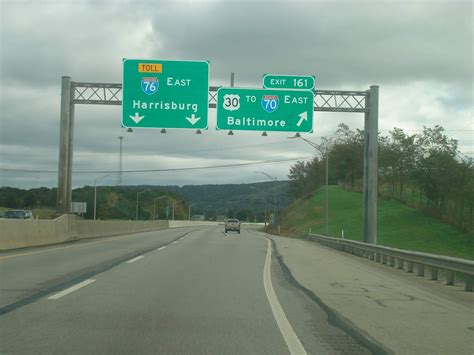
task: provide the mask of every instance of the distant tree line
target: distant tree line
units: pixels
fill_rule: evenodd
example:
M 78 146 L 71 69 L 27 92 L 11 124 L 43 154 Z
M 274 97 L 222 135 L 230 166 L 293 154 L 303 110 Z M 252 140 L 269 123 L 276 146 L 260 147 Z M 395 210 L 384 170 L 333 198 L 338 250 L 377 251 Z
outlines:
M 109 186 L 100 186 L 97 190 L 96 218 L 101 219 L 135 219 L 137 210 L 136 205 L 136 200 L 137 192 L 149 189 L 146 193 L 140 195 L 138 209 L 138 219 L 145 220 L 153 219 L 153 213 L 156 213 L 155 218 L 164 219 L 171 219 L 173 200 L 175 203 L 175 219 L 188 219 L 188 206 L 186 201 L 180 196 L 170 192 L 167 192 L 155 187 L 147 187 L 137 186 L 131 187 Z M 9 208 L 28 209 L 55 208 L 56 204 L 57 189 L 42 187 L 28 190 L 8 187 L 0 187 L 0 206 Z M 93 219 L 94 215 L 94 186 L 85 186 L 85 187 L 74 189 L 72 193 L 73 202 L 87 202 L 87 211 L 83 217 L 87 219 Z M 154 202 L 154 198 L 166 195 L 166 197 L 155 200 Z
M 421 133 L 411 135 L 398 128 L 394 128 L 387 136 L 379 135 L 379 197 L 393 198 L 413 207 L 421 209 L 465 231 L 473 232 L 474 178 L 474 160 L 459 153 L 457 141 L 446 136 L 441 125 L 433 128 L 424 127 Z M 329 164 L 329 184 L 339 184 L 351 190 L 362 191 L 364 130 L 350 130 L 346 124 L 340 124 L 333 140 L 323 140 L 319 147 L 317 156 L 310 162 L 298 162 L 289 169 L 289 191 L 295 197 L 304 197 L 325 184 L 325 175 L 326 157 Z
M 207 220 L 222 220 L 225 216 L 251 222 L 263 222 L 271 218 L 274 208 L 274 192 L 276 187 L 277 191 L 277 207 L 278 211 L 291 203 L 288 193 L 288 181 L 278 181 L 276 185 L 272 181 L 247 184 L 201 185 L 169 186 L 153 186 L 149 185 L 133 186 L 97 186 L 97 206 L 96 217 L 101 220 L 110 219 L 136 219 L 136 197 L 138 192 L 146 190 L 139 198 L 138 213 L 138 220 L 152 220 L 154 212 L 157 219 L 172 219 L 173 200 L 175 207 L 175 219 L 179 220 L 188 219 L 189 205 L 192 204 L 191 214 Z M 57 188 L 45 188 L 23 189 L 8 187 L 0 187 L 0 207 L 24 209 L 48 209 L 48 215 L 42 214 L 42 218 L 52 218 L 55 213 Z M 85 186 L 72 190 L 72 197 L 74 202 L 87 202 L 87 212 L 83 217 L 87 219 L 94 219 L 94 186 Z M 154 202 L 155 197 L 166 196 L 158 199 Z

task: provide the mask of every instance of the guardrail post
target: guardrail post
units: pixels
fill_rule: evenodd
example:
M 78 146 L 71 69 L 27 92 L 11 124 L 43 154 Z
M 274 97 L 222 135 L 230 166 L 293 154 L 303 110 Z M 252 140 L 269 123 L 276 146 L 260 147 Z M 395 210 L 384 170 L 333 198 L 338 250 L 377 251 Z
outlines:
M 382 257 L 382 264 L 387 264 L 387 255 L 383 254 Z
M 369 252 L 369 259 L 373 261 L 375 258 L 375 253 L 373 252 Z
M 447 276 L 446 285 L 454 285 L 454 273 L 455 272 L 447 270 L 449 271 L 447 271 Z
M 390 256 L 389 259 L 389 265 L 390 267 L 394 267 L 395 265 L 395 258 L 392 256 Z
M 418 264 L 417 267 L 417 276 L 424 276 L 424 265 L 422 264 Z
M 380 262 L 381 258 L 380 259 L 381 254 L 377 252 L 375 256 L 375 260 L 376 262 Z
M 413 262 L 409 261 L 407 263 L 407 271 L 408 273 L 412 273 L 413 271 Z
M 431 280 L 438 280 L 438 269 L 434 267 L 432 267 L 431 270 Z
M 396 268 L 403 270 L 404 268 L 404 263 L 403 259 L 398 259 L 398 267 Z
M 465 291 L 473 292 L 473 282 L 474 281 L 472 277 L 468 275 L 464 275 L 466 279 L 465 280 Z

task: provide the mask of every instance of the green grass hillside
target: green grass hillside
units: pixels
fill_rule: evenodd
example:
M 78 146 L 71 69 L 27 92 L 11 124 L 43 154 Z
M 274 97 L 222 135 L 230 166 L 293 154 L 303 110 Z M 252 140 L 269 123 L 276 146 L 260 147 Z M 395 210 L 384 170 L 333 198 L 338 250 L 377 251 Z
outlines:
M 378 199 L 378 244 L 404 249 L 458 257 L 474 260 L 474 235 L 461 232 L 455 228 L 417 210 L 393 200 Z M 340 237 L 343 229 L 345 239 L 362 241 L 363 231 L 362 220 L 363 212 L 362 197 L 361 193 L 347 191 L 337 186 L 329 186 L 329 236 Z M 303 199 L 298 199 L 282 212 L 279 221 L 281 228 L 281 234 L 291 236 L 301 236 L 307 233 L 311 228 L 312 233 L 324 234 L 324 208 L 325 188 L 319 188 L 311 198 Z

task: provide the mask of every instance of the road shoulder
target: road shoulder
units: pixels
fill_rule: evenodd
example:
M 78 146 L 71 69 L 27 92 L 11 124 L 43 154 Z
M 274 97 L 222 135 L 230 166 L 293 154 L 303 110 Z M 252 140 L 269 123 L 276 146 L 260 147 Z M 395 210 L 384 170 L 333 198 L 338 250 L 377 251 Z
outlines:
M 444 353 L 471 354 L 474 348 L 473 334 L 474 316 L 474 294 L 464 292 L 460 286 L 446 286 L 439 282 L 421 280 L 416 276 L 354 256 L 342 253 L 309 241 L 266 235 L 272 239 L 283 264 L 302 287 L 314 294 L 315 298 L 328 308 L 329 313 L 356 328 L 358 332 L 383 345 L 388 352 L 403 353 L 433 354 Z

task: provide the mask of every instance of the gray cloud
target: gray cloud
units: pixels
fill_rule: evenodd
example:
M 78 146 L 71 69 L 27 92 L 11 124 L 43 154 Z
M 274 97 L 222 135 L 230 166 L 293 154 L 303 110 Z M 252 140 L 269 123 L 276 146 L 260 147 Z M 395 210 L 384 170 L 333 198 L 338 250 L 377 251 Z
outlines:
M 472 152 L 472 3 L 467 1 L 145 1 L 1 1 L 0 6 L 0 163 L 1 167 L 48 170 L 57 170 L 60 97 L 60 76 L 69 75 L 76 81 L 121 82 L 121 58 L 206 59 L 211 60 L 211 85 L 228 84 L 230 71 L 236 72 L 236 85 L 260 87 L 263 73 L 316 74 L 318 88 L 365 90 L 371 83 L 380 85 L 380 128 L 385 135 L 395 125 L 417 133 L 423 126 L 439 124 L 450 130 L 448 134 L 458 139 L 464 152 Z M 218 165 L 239 162 L 271 160 L 312 155 L 312 149 L 304 143 L 285 139 L 290 134 L 274 133 L 264 138 L 256 132 L 238 132 L 233 138 L 215 130 L 215 110 L 210 110 L 209 130 L 199 137 L 192 131 L 171 130 L 164 136 L 157 130 L 140 130 L 128 135 L 120 126 L 121 107 L 78 105 L 76 109 L 74 171 L 115 170 L 118 165 L 118 136 L 124 135 L 124 169 L 158 169 L 174 167 Z M 126 183 L 151 183 L 170 184 L 242 182 L 262 180 L 253 167 L 152 174 L 127 174 Z M 339 114 L 315 112 L 314 133 L 305 136 L 312 139 L 333 133 L 341 121 L 355 128 L 362 128 L 363 120 L 361 114 Z M 0 173 L 0 185 L 25 186 L 56 185 L 56 174 L 22 174 Z M 286 177 L 291 162 L 261 167 L 282 179 Z M 75 185 L 92 184 L 95 175 L 76 174 L 74 178 Z M 113 176 L 103 181 L 114 182 Z
M 345 84 L 388 83 L 421 79 L 468 83 L 472 75 L 472 23 L 470 2 L 432 2 L 364 1 L 302 2 L 292 3 L 277 1 L 258 4 L 252 1 L 222 1 L 203 4 L 198 2 L 184 6 L 178 2 L 170 3 L 157 13 L 153 21 L 153 29 L 163 36 L 158 40 L 163 43 L 167 53 L 181 57 L 210 58 L 213 62 L 213 74 L 220 80 L 226 79 L 229 71 L 235 71 L 244 82 L 258 82 L 262 74 L 268 72 L 292 72 L 296 70 L 317 76 L 318 85 L 327 88 Z M 154 51 L 159 56 L 164 51 Z

